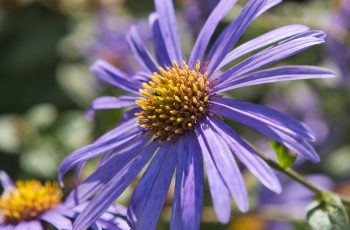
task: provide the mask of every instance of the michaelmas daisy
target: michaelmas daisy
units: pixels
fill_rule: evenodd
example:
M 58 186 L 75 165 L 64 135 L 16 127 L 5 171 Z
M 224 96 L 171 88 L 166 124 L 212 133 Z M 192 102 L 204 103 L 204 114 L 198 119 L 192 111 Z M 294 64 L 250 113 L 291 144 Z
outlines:
M 237 159 L 268 188 L 277 193 L 281 192 L 280 183 L 270 167 L 260 158 L 245 140 L 223 121 L 222 117 L 228 118 L 252 128 L 282 144 L 305 159 L 318 162 L 319 158 L 310 142 L 315 140 L 314 133 L 303 124 L 279 112 L 260 105 L 234 99 L 224 98 L 219 94 L 238 88 L 267 83 L 304 79 L 334 77 L 333 73 L 327 69 L 311 66 L 286 66 L 263 69 L 261 68 L 298 53 L 310 47 L 324 42 L 325 34 L 302 25 L 290 25 L 279 28 L 253 39 L 235 48 L 236 43 L 249 25 L 260 15 L 281 1 L 275 0 L 249 0 L 239 15 L 223 30 L 215 41 L 208 46 L 217 26 L 235 4 L 236 0 L 221 0 L 211 13 L 198 36 L 189 58 L 183 57 L 177 29 L 174 8 L 171 0 L 155 0 L 156 12 L 150 15 L 149 24 L 153 31 L 155 58 L 145 45 L 136 28 L 132 27 L 127 35 L 130 47 L 134 55 L 144 69 L 132 77 L 104 61 L 97 61 L 91 68 L 92 72 L 102 80 L 129 93 L 128 96 L 97 98 L 92 104 L 87 115 L 92 116 L 95 110 L 108 109 L 130 108 L 117 126 L 90 145 L 77 150 L 66 158 L 61 165 L 59 179 L 75 166 L 78 173 L 86 161 L 101 155 L 101 160 L 98 168 L 75 189 L 76 201 L 83 202 L 92 199 L 76 220 L 74 229 L 85 229 L 101 215 L 121 194 L 147 164 L 151 160 L 134 191 L 128 207 L 127 217 L 131 229 L 155 229 L 173 176 L 175 172 L 175 187 L 170 229 L 199 229 L 203 198 L 204 171 L 206 171 L 214 207 L 219 220 L 226 224 L 230 217 L 232 196 L 240 210 L 244 212 L 248 210 L 248 197 L 245 185 L 237 163 Z M 232 66 L 233 60 L 239 63 Z M 244 59 L 238 62 L 238 58 Z

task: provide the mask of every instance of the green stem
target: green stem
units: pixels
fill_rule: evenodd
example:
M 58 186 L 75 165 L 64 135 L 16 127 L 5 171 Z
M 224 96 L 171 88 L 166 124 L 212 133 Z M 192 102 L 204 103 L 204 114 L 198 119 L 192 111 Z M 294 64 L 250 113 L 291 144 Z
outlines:
M 300 174 L 291 168 L 287 169 L 285 169 L 278 164 L 278 163 L 271 159 L 267 157 L 260 151 L 254 147 L 252 146 L 260 158 L 262 158 L 268 165 L 276 170 L 277 170 L 286 175 L 295 181 L 299 183 L 310 190 L 316 193 L 316 194 L 320 194 L 329 193 L 313 184 Z M 342 200 L 343 204 L 349 206 L 350 208 L 350 198 L 342 196 L 338 194 L 337 194 L 340 198 Z

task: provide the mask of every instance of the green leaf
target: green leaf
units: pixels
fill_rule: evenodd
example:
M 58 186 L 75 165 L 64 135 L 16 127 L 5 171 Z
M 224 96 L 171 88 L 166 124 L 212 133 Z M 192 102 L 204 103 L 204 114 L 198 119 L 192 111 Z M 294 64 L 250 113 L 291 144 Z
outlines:
M 293 153 L 283 145 L 273 140 L 270 140 L 270 144 L 273 149 L 277 155 L 278 163 L 283 169 L 287 169 L 291 167 L 295 162 L 297 157 L 296 154 Z
M 339 196 L 331 194 L 322 195 L 322 199 L 313 201 L 307 209 L 307 216 L 308 222 L 310 226 L 313 230 L 346 230 L 350 229 L 349 220 L 345 207 L 343 205 Z

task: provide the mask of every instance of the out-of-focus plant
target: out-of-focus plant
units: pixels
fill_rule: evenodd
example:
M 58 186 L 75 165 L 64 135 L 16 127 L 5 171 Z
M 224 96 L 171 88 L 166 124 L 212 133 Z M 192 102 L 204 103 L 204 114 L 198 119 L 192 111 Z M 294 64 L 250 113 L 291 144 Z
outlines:
M 64 157 L 66 153 L 89 142 L 92 129 L 92 124 L 85 120 L 82 112 L 76 111 L 69 111 L 62 113 L 58 116 L 58 111 L 56 107 L 50 104 L 41 104 L 32 108 L 24 115 L 2 115 L 0 118 L 0 150 L 9 154 L 19 154 L 20 167 L 28 173 L 44 178 L 53 178 L 56 174 L 59 163 Z

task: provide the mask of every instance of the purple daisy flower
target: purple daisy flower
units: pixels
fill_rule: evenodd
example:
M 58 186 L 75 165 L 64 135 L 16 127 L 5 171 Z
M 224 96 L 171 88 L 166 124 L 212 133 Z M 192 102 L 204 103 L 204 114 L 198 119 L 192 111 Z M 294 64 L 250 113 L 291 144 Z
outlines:
M 73 209 L 68 208 L 67 203 L 61 203 L 62 193 L 57 183 L 53 182 L 47 182 L 43 185 L 38 180 L 22 181 L 18 181 L 15 185 L 13 182 L 5 172 L 0 171 L 0 182 L 4 190 L 3 194 L 0 197 L 0 229 L 5 230 L 44 230 L 43 223 L 45 222 L 50 224 L 60 230 L 72 230 L 72 224 L 71 219 L 75 219 L 87 204 L 87 203 L 81 205 Z M 97 230 L 107 229 L 118 230 L 125 230 L 130 229 L 127 224 L 126 220 L 122 219 L 121 216 L 126 216 L 126 208 L 116 205 L 111 205 L 95 222 L 91 224 L 92 229 Z
M 218 94 L 246 86 L 275 82 L 304 79 L 334 77 L 333 73 L 327 69 L 311 66 L 291 66 L 277 67 L 261 70 L 261 68 L 298 53 L 310 47 L 324 42 L 325 34 L 321 31 L 314 31 L 302 25 L 291 25 L 276 29 L 232 49 L 248 26 L 263 12 L 280 2 L 275 0 L 250 0 L 245 6 L 239 16 L 226 27 L 212 46 L 208 47 L 209 42 L 217 26 L 234 5 L 237 0 L 222 0 L 209 16 L 200 33 L 187 62 L 183 60 L 177 29 L 174 8 L 171 0 L 155 0 L 156 12 L 151 15 L 149 20 L 153 33 L 156 58 L 153 58 L 134 26 L 127 35 L 134 55 L 144 68 L 144 72 L 134 76 L 128 75 L 104 61 L 97 61 L 91 68 L 92 72 L 105 81 L 133 95 L 117 97 L 100 97 L 92 103 L 91 109 L 107 109 L 130 108 L 117 127 L 107 133 L 88 146 L 81 148 L 67 157 L 62 163 L 59 173 L 59 181 L 71 168 L 78 167 L 78 173 L 86 161 L 98 156 L 102 157 L 98 168 L 77 187 L 77 201 L 82 202 L 94 197 L 78 217 L 74 225 L 74 229 L 84 229 L 99 217 L 120 195 L 146 165 L 151 160 L 132 196 L 128 209 L 128 221 L 132 229 L 155 229 L 176 167 L 176 179 L 170 229 L 199 229 L 202 209 L 204 174 L 203 161 L 205 166 L 215 210 L 220 221 L 226 224 L 230 219 L 232 195 L 239 209 L 244 212 L 248 210 L 248 197 L 245 185 L 236 160 L 240 161 L 268 188 L 277 193 L 281 192 L 281 186 L 273 171 L 256 153 L 251 146 L 222 120 L 222 116 L 246 125 L 283 144 L 302 157 L 317 163 L 320 159 L 310 142 L 315 140 L 313 133 L 303 124 L 279 112 L 260 105 L 222 97 Z M 232 67 L 231 63 L 254 51 L 258 51 Z

